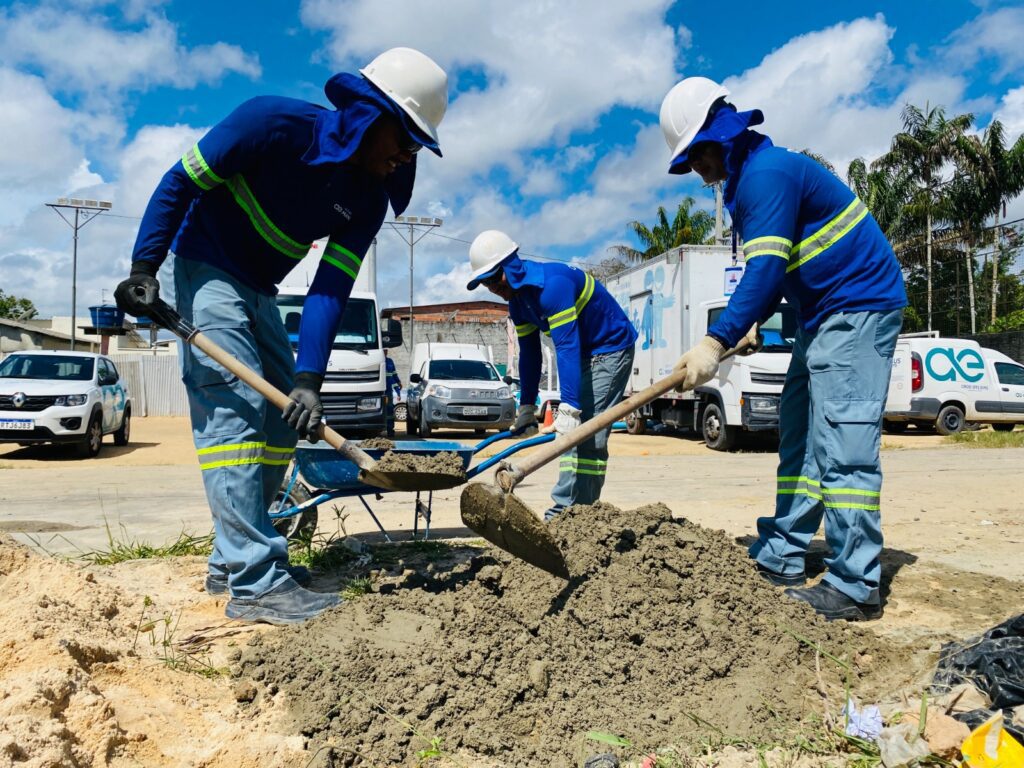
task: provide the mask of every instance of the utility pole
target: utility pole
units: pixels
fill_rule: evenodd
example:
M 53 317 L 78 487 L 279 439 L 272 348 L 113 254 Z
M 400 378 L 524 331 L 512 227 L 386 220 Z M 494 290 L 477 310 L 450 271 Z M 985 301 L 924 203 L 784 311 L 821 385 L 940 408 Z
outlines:
M 387 222 L 391 228 L 409 245 L 409 304 L 410 376 L 413 372 L 412 367 L 415 348 L 415 330 L 413 304 L 414 300 L 414 245 L 421 240 L 434 228 L 440 227 L 443 223 L 442 219 L 433 217 L 395 216 L 394 222 Z M 406 237 L 406 226 L 408 230 L 408 237 Z
M 73 229 L 72 280 L 71 313 L 71 336 L 70 349 L 74 352 L 76 341 L 77 268 L 78 231 L 86 224 L 101 213 L 112 209 L 112 203 L 107 201 L 63 197 L 57 199 L 56 203 L 46 203 L 47 207 L 51 208 Z M 61 209 L 74 210 L 74 222 L 65 216 Z
M 723 186 L 722 182 L 718 182 L 714 184 L 715 196 L 715 244 L 720 245 L 725 244 L 724 239 Z

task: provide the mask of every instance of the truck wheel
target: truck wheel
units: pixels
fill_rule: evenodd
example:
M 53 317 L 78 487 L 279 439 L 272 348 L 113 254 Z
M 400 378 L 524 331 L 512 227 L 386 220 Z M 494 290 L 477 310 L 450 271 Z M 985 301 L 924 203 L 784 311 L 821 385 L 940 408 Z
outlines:
M 1013 423 L 1001 422 L 999 423 L 994 423 L 991 425 L 993 430 L 1003 432 L 1009 432 L 1014 430 L 1015 424 Z
M 646 433 L 647 429 L 647 419 L 638 412 L 634 411 L 626 417 L 627 433 L 631 435 L 642 435 Z
M 276 531 L 288 540 L 309 541 L 316 530 L 318 521 L 318 508 L 313 506 L 294 516 L 272 520 L 272 524 Z M 311 496 L 307 488 L 297 481 L 293 486 L 286 497 L 285 493 L 289 477 L 287 473 L 272 507 L 272 511 L 289 508 L 309 500 Z
M 125 408 L 121 425 L 114 433 L 113 439 L 116 446 L 127 446 L 130 438 L 130 430 L 131 410 L 130 406 Z
M 735 445 L 737 428 L 726 425 L 724 416 L 719 406 L 715 403 L 709 403 L 704 410 L 702 418 L 702 430 L 704 441 L 710 449 L 720 451 L 728 451 Z
M 424 438 L 429 437 L 432 433 L 432 429 L 430 425 L 427 421 L 425 413 L 421 412 L 420 419 L 420 433 Z
M 883 427 L 884 431 L 894 434 L 901 434 L 905 432 L 908 426 L 908 422 L 893 421 L 887 420 L 883 420 Z
M 935 423 L 935 427 L 937 432 L 942 435 L 949 435 L 961 432 L 964 428 L 965 424 L 965 414 L 958 405 L 947 405 L 942 408 L 939 413 Z
M 76 446 L 78 455 L 83 458 L 88 458 L 95 457 L 100 452 L 103 434 L 102 429 L 101 415 L 97 411 L 89 420 L 87 429 L 81 441 Z

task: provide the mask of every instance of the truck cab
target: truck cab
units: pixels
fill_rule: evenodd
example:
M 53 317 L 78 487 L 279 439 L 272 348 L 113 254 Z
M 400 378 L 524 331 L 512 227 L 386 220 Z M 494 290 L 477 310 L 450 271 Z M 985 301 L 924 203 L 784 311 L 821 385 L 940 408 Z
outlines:
M 370 435 L 384 434 L 386 428 L 386 379 L 384 349 L 400 346 L 402 342 L 401 324 L 394 319 L 380 319 L 375 293 L 354 290 L 348 301 L 333 342 L 321 394 L 325 422 L 346 436 L 355 433 Z M 297 351 L 301 317 L 307 289 L 302 287 L 282 287 L 275 299 L 294 351 Z

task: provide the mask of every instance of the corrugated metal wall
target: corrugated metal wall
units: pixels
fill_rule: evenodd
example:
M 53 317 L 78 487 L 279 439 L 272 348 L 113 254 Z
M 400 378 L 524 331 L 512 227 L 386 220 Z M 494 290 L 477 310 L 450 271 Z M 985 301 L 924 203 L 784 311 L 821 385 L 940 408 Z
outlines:
M 133 409 L 136 416 L 188 416 L 187 394 L 180 377 L 178 356 L 160 356 L 133 354 L 118 354 L 111 356 L 123 378 L 127 382 L 133 403 Z

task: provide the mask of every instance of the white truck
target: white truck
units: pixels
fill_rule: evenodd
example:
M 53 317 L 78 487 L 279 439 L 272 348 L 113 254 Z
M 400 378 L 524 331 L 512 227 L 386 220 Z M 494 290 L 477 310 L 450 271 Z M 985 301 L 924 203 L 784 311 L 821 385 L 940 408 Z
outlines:
M 670 374 L 680 356 L 705 335 L 709 326 L 720 315 L 743 275 L 743 267 L 734 262 L 731 247 L 686 245 L 664 253 L 608 280 L 605 285 L 627 314 L 639 333 L 635 348 L 634 365 L 626 397 Z M 666 394 L 627 418 L 630 433 L 643 433 L 649 420 L 700 431 L 709 448 L 726 451 L 733 447 L 742 432 L 778 430 L 779 404 L 797 326 L 795 311 L 784 303 L 762 327 L 765 344 L 761 352 L 724 361 L 716 378 L 692 392 Z
M 385 433 L 387 393 L 384 349 L 402 345 L 401 323 L 397 320 L 380 318 L 375 289 L 375 267 L 372 254 L 367 254 L 335 336 L 321 392 L 325 421 L 343 434 L 377 435 Z M 308 290 L 305 286 L 281 285 L 276 301 L 294 350 L 297 348 L 302 309 Z M 323 246 L 322 241 L 314 244 L 308 257 L 306 279 L 315 272 Z M 293 275 L 303 273 L 300 267 Z
M 997 431 L 1011 431 L 1016 424 L 1024 424 L 1024 366 L 997 351 L 982 347 L 972 340 L 908 334 L 899 338 L 894 355 L 893 368 L 882 426 L 889 432 L 902 432 L 911 424 L 947 435 L 961 431 L 967 422 L 990 424 Z

